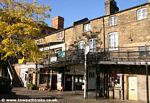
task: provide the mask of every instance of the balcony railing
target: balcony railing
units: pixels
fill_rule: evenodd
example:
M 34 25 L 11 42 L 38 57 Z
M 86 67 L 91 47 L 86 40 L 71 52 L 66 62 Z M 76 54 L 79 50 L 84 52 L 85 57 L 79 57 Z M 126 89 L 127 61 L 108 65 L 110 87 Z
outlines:
M 118 50 L 116 51 L 108 51 L 109 53 L 109 57 L 107 58 L 111 61 L 118 62 L 141 62 L 150 61 L 150 53 L 149 49 L 150 51 L 150 46 L 139 46 L 141 47 L 137 46 L 133 46 L 135 47 L 126 47 L 118 48 Z
M 55 65 L 53 64 L 58 65 L 66 65 L 71 64 L 84 63 L 84 50 L 71 50 L 67 51 L 61 51 L 61 52 L 50 55 L 49 58 L 45 58 L 43 61 L 44 64 L 51 65 Z
M 105 49 L 105 53 L 104 50 L 100 50 L 96 52 L 89 52 L 87 55 L 87 63 L 90 64 L 94 64 L 99 62 L 100 61 L 117 62 L 141 62 L 150 61 L 150 46 L 143 46 L 139 47 L 127 47 L 117 48 L 117 51 L 116 49 L 112 51 L 113 50 Z M 51 55 L 50 56 L 50 61 L 49 63 L 47 58 L 46 60 L 48 65 L 48 63 L 51 65 L 55 64 L 58 65 L 64 64 L 66 65 L 71 64 L 75 64 L 84 63 L 85 58 L 84 57 L 84 50 L 73 50 L 69 51 L 65 51 L 63 53 L 65 54 L 61 55 L 58 53 Z

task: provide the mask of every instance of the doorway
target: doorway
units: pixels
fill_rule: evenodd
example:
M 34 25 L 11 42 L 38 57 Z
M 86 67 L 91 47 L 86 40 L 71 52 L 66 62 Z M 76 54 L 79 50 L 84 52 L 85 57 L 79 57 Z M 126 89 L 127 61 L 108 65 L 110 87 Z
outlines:
M 128 94 L 129 100 L 137 100 L 137 77 L 128 77 Z
M 57 88 L 57 75 L 52 75 L 52 84 L 50 85 L 52 85 L 51 89 L 54 90 L 58 89 Z
M 65 78 L 65 90 L 67 91 L 71 91 L 72 89 L 72 75 L 66 75 Z

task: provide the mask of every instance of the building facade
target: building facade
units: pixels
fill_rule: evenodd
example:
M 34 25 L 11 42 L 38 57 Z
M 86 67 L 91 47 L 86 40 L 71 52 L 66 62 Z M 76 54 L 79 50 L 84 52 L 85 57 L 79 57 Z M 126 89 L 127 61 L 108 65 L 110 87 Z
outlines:
M 109 98 L 113 98 L 144 101 L 148 100 L 150 91 L 149 89 L 150 83 L 149 69 L 150 61 L 149 57 L 150 33 L 150 19 L 149 21 L 150 13 L 150 6 L 149 2 L 141 5 L 126 9 L 127 10 L 118 11 L 119 9 L 116 4 L 115 0 L 106 0 L 105 6 L 106 8 L 106 15 L 90 20 L 86 18 L 80 20 L 73 23 L 73 26 L 67 28 L 61 29 L 55 32 L 50 35 L 36 41 L 44 41 L 40 44 L 40 50 L 49 51 L 49 54 L 45 60 L 48 60 L 47 67 L 54 72 L 61 75 L 56 81 L 64 90 L 82 90 L 84 84 L 85 62 L 87 63 L 87 90 L 96 90 L 97 95 L 104 96 Z M 86 62 L 85 59 L 85 55 L 84 50 L 87 46 L 90 50 L 86 56 Z M 56 44 L 44 46 L 44 44 L 51 44 L 52 42 Z M 114 3 L 110 3 L 113 1 Z

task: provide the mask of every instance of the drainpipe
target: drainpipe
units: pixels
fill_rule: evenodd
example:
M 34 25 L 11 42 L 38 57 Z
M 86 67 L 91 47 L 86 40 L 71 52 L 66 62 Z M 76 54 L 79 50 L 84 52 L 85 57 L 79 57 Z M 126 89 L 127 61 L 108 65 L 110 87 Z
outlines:
M 65 66 L 63 70 L 63 76 L 62 74 L 63 78 L 62 84 L 63 82 L 62 86 L 63 90 L 65 87 L 65 71 L 67 66 L 66 65 L 66 55 L 67 57 L 66 53 L 67 49 L 66 50 L 67 46 L 66 39 L 66 33 L 65 32 L 66 28 L 64 31 L 64 37 L 65 49 Z
M 105 21 L 103 16 L 103 36 L 104 48 L 104 52 L 106 51 L 105 48 L 106 49 L 105 36 Z

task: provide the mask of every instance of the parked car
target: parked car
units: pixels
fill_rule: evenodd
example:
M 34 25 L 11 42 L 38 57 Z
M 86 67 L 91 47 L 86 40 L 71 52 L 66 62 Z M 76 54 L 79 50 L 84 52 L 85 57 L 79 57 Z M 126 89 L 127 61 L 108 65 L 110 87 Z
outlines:
M 11 80 L 4 77 L 0 77 L 0 93 L 6 93 L 11 92 L 12 87 L 11 82 Z

